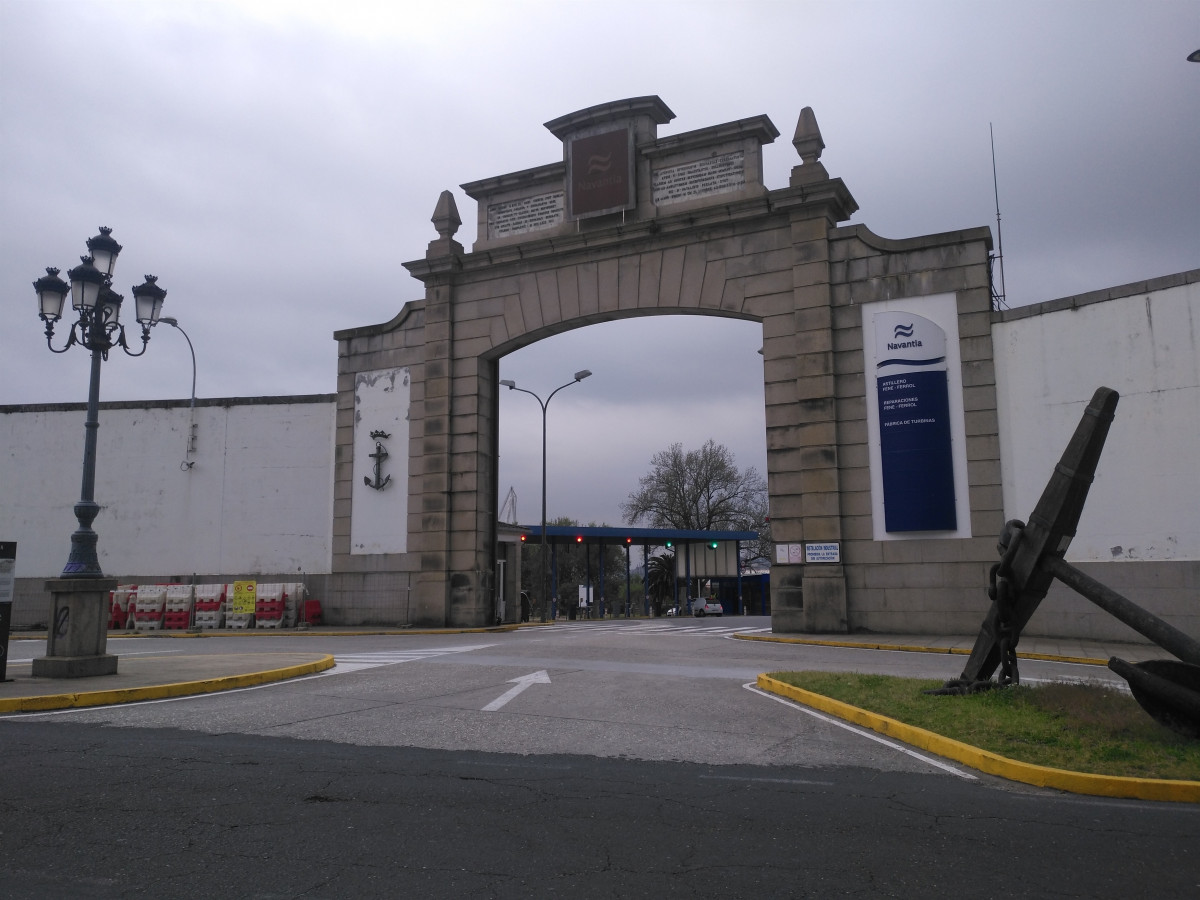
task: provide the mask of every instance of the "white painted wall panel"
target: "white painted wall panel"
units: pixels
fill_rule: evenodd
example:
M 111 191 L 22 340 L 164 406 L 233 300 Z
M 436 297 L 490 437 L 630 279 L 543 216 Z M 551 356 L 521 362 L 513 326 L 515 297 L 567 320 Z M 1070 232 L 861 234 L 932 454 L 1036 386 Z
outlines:
M 1200 293 L 1200 285 L 1195 283 L 997 323 L 993 328 L 1006 517 L 1027 519 L 1095 389 L 1105 385 L 1122 395 L 1068 560 L 1200 560 Z
M 357 373 L 355 381 L 354 456 L 351 531 L 351 555 L 402 553 L 407 550 L 410 372 L 406 367 Z M 382 489 L 372 487 L 376 479 L 374 454 L 379 446 L 388 454 L 380 470 L 380 482 L 390 478 Z M 388 436 L 373 437 L 372 433 Z
M 94 524 L 101 567 L 114 576 L 130 573 L 167 577 L 197 574 L 329 573 L 331 561 L 334 401 L 200 406 L 196 408 L 197 440 L 192 469 L 183 470 L 190 413 L 186 406 L 150 405 L 144 408 L 101 409 L 95 496 L 102 509 Z M 85 412 L 75 409 L 0 413 L 0 539 L 17 541 L 17 578 L 55 577 L 63 570 L 76 522 L 72 509 L 80 494 Z

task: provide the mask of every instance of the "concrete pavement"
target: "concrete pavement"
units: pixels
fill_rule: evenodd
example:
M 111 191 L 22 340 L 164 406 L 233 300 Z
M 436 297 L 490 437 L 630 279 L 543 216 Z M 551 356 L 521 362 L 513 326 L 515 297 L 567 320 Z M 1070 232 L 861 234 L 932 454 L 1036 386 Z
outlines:
M 512 631 L 514 626 L 483 629 L 402 629 L 322 628 L 280 631 L 217 631 L 143 634 L 148 649 L 161 642 L 163 652 L 121 653 L 117 674 L 66 680 L 32 676 L 32 659 L 45 654 L 45 635 L 21 635 L 10 641 L 6 681 L 0 683 L 0 714 L 98 706 L 209 693 L 280 681 L 329 669 L 336 664 L 333 656 L 319 651 L 263 651 L 261 642 L 246 653 L 211 654 L 179 652 L 179 643 L 211 636 L 293 636 L 416 635 Z M 1085 775 L 1023 764 L 815 695 L 777 683 L 762 674 L 759 687 L 785 696 L 988 772 L 1017 781 L 1081 793 L 1200 803 L 1200 782 L 1176 782 Z M 874 634 L 805 636 L 746 633 L 733 636 L 745 640 L 861 649 L 962 655 L 965 660 L 974 642 L 975 636 L 893 635 Z M 1022 637 L 1019 658 L 1103 665 L 1114 655 L 1131 662 L 1170 655 L 1152 645 Z M 589 628 L 605 620 L 572 622 L 567 627 Z M 126 633 L 112 633 L 111 638 L 139 637 Z
M 15 635 L 10 642 L 6 681 L 0 683 L 0 713 L 109 704 L 213 692 L 292 678 L 333 667 L 333 657 L 321 652 L 272 652 L 259 649 L 247 653 L 190 655 L 173 646 L 170 653 L 121 655 L 117 674 L 74 679 L 49 679 L 31 675 L 31 659 L 45 654 L 45 634 Z M 968 655 L 975 636 L 895 635 L 796 635 L 746 634 L 741 639 L 851 648 Z M 1042 659 L 1103 665 L 1114 655 L 1132 662 L 1170 655 L 1153 645 L 1022 637 L 1018 655 L 1022 659 Z M 132 634 L 114 631 L 109 638 L 143 637 L 146 641 L 202 639 L 209 636 L 350 636 L 362 634 L 422 635 L 456 633 L 481 633 L 513 629 L 511 625 L 502 629 L 455 629 L 319 628 L 279 631 L 220 631 Z M 570 623 L 570 627 L 586 628 L 619 620 L 587 620 Z M 721 621 L 732 624 L 738 620 L 733 617 Z M 537 623 L 521 627 L 537 628 Z

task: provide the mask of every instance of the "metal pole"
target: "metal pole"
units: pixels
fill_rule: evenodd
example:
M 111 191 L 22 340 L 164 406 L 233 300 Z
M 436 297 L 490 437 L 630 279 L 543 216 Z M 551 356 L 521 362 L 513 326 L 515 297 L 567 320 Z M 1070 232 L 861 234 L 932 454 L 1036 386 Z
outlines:
M 625 547 L 626 557 L 626 586 L 625 609 L 625 617 L 630 619 L 632 602 L 631 597 L 631 579 L 630 556 L 630 546 L 627 542 Z
M 607 612 L 606 605 L 606 598 L 605 545 L 602 540 L 598 545 L 598 569 L 599 591 L 599 604 L 600 618 L 605 618 Z
M 500 385 L 531 395 L 538 401 L 542 411 L 542 495 L 541 528 L 541 566 L 542 572 L 541 595 L 538 599 L 538 616 L 541 621 L 546 621 L 549 560 L 546 555 L 547 539 L 547 413 L 549 403 L 559 391 L 581 381 L 592 374 L 589 370 L 581 370 L 576 373 L 573 381 L 560 386 L 550 393 L 544 402 L 535 392 L 519 387 L 512 380 L 500 380 Z
M 196 430 L 195 416 L 196 384 L 197 368 L 194 347 L 186 331 L 180 326 L 175 318 L 169 317 L 160 317 L 159 321 L 171 325 L 182 333 L 188 343 L 192 364 L 192 378 L 188 437 L 185 452 L 185 459 L 180 468 L 186 471 L 191 469 L 194 464 L 190 459 L 191 455 L 195 450 Z
M 544 403 L 534 394 L 542 408 L 542 480 L 541 503 L 541 534 L 540 559 L 542 572 L 541 587 L 538 604 L 539 610 L 539 620 L 546 622 L 547 605 L 548 575 L 547 534 L 547 411 L 549 399 Z
M 104 336 L 98 313 L 93 321 L 91 340 L 97 341 L 93 345 L 85 429 L 85 441 L 81 493 L 80 499 L 73 509 L 80 527 L 72 534 L 69 559 L 62 573 L 63 578 L 103 578 L 97 555 L 97 536 L 91 526 L 100 508 L 94 501 L 95 469 L 97 450 L 98 412 L 100 376 L 104 350 L 101 348 Z

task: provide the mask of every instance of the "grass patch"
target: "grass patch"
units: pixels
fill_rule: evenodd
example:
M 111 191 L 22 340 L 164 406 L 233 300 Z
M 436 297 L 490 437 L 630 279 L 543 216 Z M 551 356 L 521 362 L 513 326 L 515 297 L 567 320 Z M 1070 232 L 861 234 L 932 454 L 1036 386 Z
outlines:
M 784 672 L 770 674 L 773 679 L 1023 762 L 1080 772 L 1117 776 L 1200 781 L 1200 741 L 1188 739 L 1156 723 L 1128 694 L 1096 684 L 1049 684 L 988 691 L 966 696 L 929 696 L 922 691 L 942 686 L 941 681 L 856 673 Z

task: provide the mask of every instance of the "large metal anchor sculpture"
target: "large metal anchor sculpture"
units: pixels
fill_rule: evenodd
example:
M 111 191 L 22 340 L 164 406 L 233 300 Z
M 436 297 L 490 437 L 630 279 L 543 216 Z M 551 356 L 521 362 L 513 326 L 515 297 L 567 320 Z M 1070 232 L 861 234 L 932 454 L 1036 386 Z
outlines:
M 992 603 L 962 675 L 935 693 L 966 693 L 992 686 L 1019 683 L 1015 650 L 1021 633 L 1056 578 L 1180 660 L 1157 659 L 1134 664 L 1113 656 L 1107 666 L 1127 681 L 1136 700 L 1156 720 L 1179 733 L 1200 739 L 1200 643 L 1064 561 L 1063 557 L 1074 536 L 1119 397 L 1117 392 L 1102 386 L 1095 393 L 1027 523 L 1011 520 L 1005 524 L 999 539 L 1000 562 L 992 566 L 988 591 Z M 996 683 L 989 680 L 998 667 L 1002 668 Z

